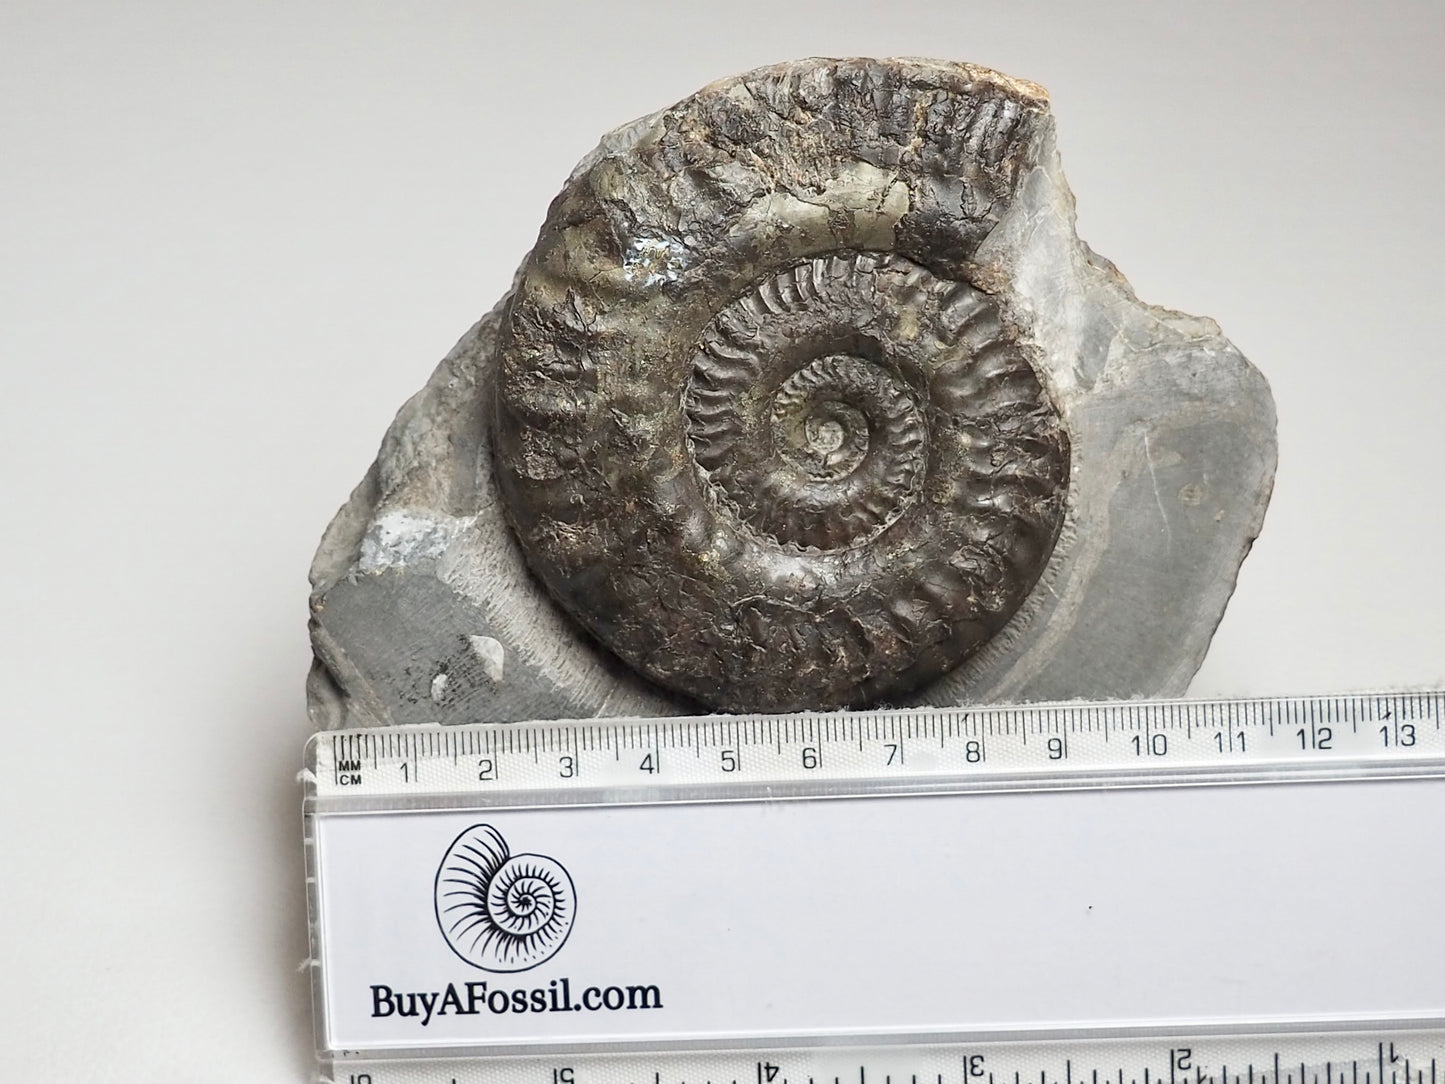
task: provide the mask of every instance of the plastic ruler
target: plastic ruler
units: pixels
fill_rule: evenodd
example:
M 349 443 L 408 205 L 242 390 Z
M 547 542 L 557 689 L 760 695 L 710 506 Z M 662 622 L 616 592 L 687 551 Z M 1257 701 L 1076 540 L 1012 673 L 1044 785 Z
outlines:
M 973 1030 L 936 997 L 909 1000 L 937 980 L 937 969 L 966 973 L 968 954 L 945 938 L 923 952 L 876 953 L 842 971 L 836 949 L 865 907 L 846 889 L 859 847 L 931 889 L 913 901 L 916 927 L 946 926 L 939 901 L 968 890 L 949 849 L 951 828 L 971 793 L 1445 777 L 1445 692 L 1245 700 L 1073 703 L 756 716 L 600 720 L 322 732 L 311 739 L 303 773 L 318 1049 L 324 1079 L 356 1084 L 517 1081 L 555 1084 L 1445 1084 L 1445 1018 L 1183 1020 L 1044 1030 Z M 839 886 L 793 927 L 762 903 L 747 861 L 785 871 L 790 853 L 806 854 L 806 883 Z M 829 1001 L 842 982 L 898 993 L 873 1004 Z M 761 993 L 748 979 L 764 969 L 771 977 Z

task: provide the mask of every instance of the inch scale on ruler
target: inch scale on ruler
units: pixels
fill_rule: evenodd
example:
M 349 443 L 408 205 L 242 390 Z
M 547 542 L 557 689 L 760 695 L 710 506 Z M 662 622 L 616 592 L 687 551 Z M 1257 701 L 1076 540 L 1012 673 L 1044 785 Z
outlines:
M 599 1053 L 479 1058 L 442 1058 L 422 1063 L 402 1059 L 346 1060 L 333 1063 L 329 1079 L 339 1084 L 701 1084 L 1380 1084 L 1439 1084 L 1445 1064 L 1445 1021 L 1399 1021 L 1358 1029 L 1271 1030 L 1231 1034 L 1208 1028 L 1166 1030 L 1132 1029 L 1063 1031 L 1023 1038 L 961 1038 L 945 1044 L 927 1042 L 851 1047 L 759 1050 Z
M 937 989 L 937 974 L 965 974 L 971 961 L 963 946 L 946 941 L 837 966 L 833 948 L 873 917 L 852 887 L 860 852 L 894 865 L 894 882 L 925 869 L 933 889 L 909 898 L 912 930 L 956 928 L 948 903 L 970 892 L 953 840 L 973 792 L 1445 777 L 1445 691 L 1288 699 L 1090 703 L 680 719 L 634 719 L 322 732 L 307 746 L 306 826 L 319 1058 L 328 1079 L 350 1084 L 1328 1084 L 1445 1084 L 1445 1018 L 1261 1022 L 970 1033 Z M 791 891 L 829 901 L 805 914 L 767 907 L 747 885 L 785 883 L 796 854 L 807 854 L 808 878 Z M 848 984 L 891 992 L 881 1009 L 828 998 Z M 737 994 L 762 973 L 770 976 L 765 998 Z

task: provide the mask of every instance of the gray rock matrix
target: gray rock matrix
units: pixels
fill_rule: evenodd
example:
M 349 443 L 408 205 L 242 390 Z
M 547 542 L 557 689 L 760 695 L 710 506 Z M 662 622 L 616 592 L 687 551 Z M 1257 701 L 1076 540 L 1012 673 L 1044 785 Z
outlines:
M 1044 90 L 978 66 L 910 60 L 799 60 L 716 82 L 679 104 L 611 132 L 570 176 L 509 294 L 468 332 L 396 418 L 371 469 L 327 529 L 312 566 L 310 711 L 318 728 L 737 711 L 1180 695 L 1202 660 L 1267 507 L 1276 459 L 1274 407 L 1266 381 L 1208 320 L 1141 304 L 1118 271 L 1079 240 Z

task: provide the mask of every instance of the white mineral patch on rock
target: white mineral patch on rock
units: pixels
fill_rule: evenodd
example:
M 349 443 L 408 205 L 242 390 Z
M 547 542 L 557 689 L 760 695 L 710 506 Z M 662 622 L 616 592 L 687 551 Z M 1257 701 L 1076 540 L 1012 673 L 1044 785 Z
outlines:
M 362 573 L 376 573 L 392 567 L 436 559 L 442 556 L 458 533 L 471 521 L 467 518 L 415 513 L 404 509 L 384 512 L 370 524 L 362 540 L 357 570 Z

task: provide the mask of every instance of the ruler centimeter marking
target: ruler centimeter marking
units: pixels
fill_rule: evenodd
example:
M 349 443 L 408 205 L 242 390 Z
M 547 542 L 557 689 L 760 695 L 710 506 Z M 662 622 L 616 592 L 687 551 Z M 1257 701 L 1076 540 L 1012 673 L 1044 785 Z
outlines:
M 1227 1035 L 1199 1028 L 1140 1035 L 1141 1029 L 1065 1032 L 1033 1039 L 971 1040 L 783 1049 L 643 1051 L 619 1053 L 555 1053 L 517 1056 L 414 1058 L 336 1058 L 324 1078 L 342 1084 L 718 1084 L 1439 1084 L 1445 1076 L 1445 1021 L 1397 1021 L 1395 1027 L 1345 1031 L 1326 1024 L 1316 1029 Z
M 410 797 L 420 802 L 455 795 L 507 797 L 527 805 L 541 802 L 745 799 L 816 795 L 842 783 L 868 781 L 871 792 L 928 790 L 1033 790 L 1445 776 L 1445 691 L 1284 698 L 1068 703 L 814 713 L 433 726 L 324 732 L 313 737 L 308 756 L 316 800 Z

